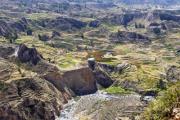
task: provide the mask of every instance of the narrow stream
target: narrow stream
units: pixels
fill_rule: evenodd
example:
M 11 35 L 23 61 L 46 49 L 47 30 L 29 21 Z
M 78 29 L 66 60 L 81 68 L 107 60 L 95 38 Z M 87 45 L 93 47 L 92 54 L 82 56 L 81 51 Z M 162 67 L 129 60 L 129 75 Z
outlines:
M 77 120 L 79 119 L 75 118 L 74 114 L 75 110 L 75 106 L 77 102 L 73 99 L 69 101 L 68 102 L 67 104 L 63 106 L 63 110 L 62 110 L 59 118 L 56 118 L 56 120 Z

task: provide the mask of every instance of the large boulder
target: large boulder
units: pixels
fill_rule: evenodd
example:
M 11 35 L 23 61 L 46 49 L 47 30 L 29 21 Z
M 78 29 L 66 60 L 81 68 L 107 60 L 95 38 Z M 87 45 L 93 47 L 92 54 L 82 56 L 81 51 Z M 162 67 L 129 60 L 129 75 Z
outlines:
M 116 72 L 116 68 L 113 66 L 105 64 L 100 63 L 96 63 L 96 65 L 94 71 L 93 70 L 95 78 L 98 84 L 105 88 L 106 88 L 110 87 L 113 83 L 114 81 L 110 76 L 110 75 L 112 72 Z
M 106 88 L 110 87 L 113 83 L 114 82 L 110 76 L 105 72 L 101 70 L 96 70 L 95 72 L 94 70 L 94 75 L 98 84 L 105 88 Z
M 18 58 L 21 62 L 26 63 L 28 62 L 34 64 L 32 65 L 36 65 L 42 58 L 42 57 L 37 51 L 35 48 L 29 48 L 23 44 L 21 44 L 17 50 L 17 54 Z
M 166 79 L 171 82 L 175 82 L 180 81 L 180 68 L 176 66 L 172 66 L 168 68 L 166 72 Z

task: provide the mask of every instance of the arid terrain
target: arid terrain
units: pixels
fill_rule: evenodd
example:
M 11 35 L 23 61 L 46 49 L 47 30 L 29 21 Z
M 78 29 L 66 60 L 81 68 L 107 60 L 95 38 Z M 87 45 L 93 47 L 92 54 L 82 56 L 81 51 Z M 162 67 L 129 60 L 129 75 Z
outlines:
M 0 3 L 0 120 L 180 120 L 180 0 L 77 0 L 1 0 Z

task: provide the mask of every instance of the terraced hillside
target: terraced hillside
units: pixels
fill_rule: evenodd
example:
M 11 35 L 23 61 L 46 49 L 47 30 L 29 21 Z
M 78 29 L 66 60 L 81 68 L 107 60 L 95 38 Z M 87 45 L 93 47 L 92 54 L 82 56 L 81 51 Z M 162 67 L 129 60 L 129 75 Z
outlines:
M 53 120 L 57 119 L 68 120 L 78 118 L 78 120 L 114 120 L 119 119 L 126 120 L 139 120 L 143 119 L 152 120 L 167 120 L 165 119 L 179 120 L 180 96 L 179 92 L 180 70 L 180 13 L 178 0 L 171 1 L 170 5 L 168 0 L 154 1 L 143 1 L 144 6 L 137 0 L 122 1 L 118 0 L 81 1 L 77 0 L 66 1 L 60 0 L 0 0 L 0 11 L 0 109 L 0 119 L 5 120 Z M 75 103 L 67 108 L 62 108 L 70 99 L 74 99 Z M 66 119 L 65 116 L 69 116 L 70 112 L 72 118 Z M 85 109 L 81 103 L 88 104 Z M 71 109 L 69 113 L 64 110 Z M 172 7 L 173 5 L 174 9 L 168 9 Z M 103 96 L 101 99 L 97 96 Z M 63 117 L 62 113 L 66 113 Z

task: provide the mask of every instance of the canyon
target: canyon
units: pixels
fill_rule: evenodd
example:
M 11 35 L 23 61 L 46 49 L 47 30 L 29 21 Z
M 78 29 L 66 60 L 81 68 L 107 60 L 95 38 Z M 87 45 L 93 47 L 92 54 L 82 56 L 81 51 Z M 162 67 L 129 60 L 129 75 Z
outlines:
M 180 4 L 178 0 L 168 1 L 170 0 L 153 0 L 149 1 L 145 0 L 97 0 L 33 0 L 1 0 L 0 3 L 0 120 L 179 120 L 180 109 L 180 24 Z

